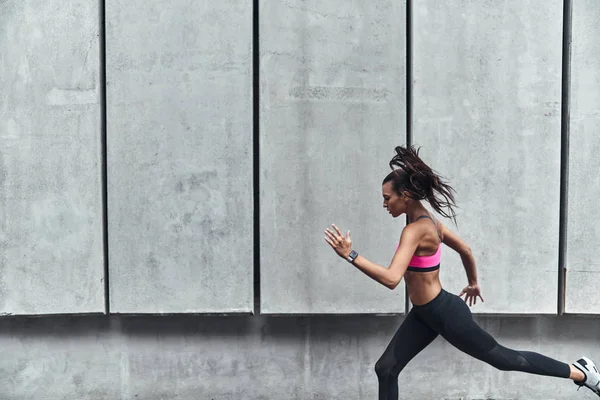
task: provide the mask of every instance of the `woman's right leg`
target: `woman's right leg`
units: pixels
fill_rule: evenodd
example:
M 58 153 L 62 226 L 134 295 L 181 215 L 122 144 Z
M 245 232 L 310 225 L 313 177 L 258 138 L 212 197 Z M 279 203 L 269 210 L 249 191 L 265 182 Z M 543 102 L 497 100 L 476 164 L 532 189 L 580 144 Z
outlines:
M 439 334 L 430 328 L 411 310 L 405 318 L 381 357 L 376 363 L 375 368 L 379 383 L 379 400 L 398 400 L 398 376 L 400 372 L 412 358 L 431 343 Z

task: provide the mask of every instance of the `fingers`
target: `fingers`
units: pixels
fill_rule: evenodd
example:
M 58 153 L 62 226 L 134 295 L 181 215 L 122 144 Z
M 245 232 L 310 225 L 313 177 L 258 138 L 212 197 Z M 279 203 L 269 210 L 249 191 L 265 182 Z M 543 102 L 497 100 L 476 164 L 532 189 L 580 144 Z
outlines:
M 484 300 L 482 296 L 480 294 L 479 296 L 482 302 L 484 302 Z
M 329 228 L 325 229 L 325 233 L 336 246 L 348 246 L 351 242 L 350 232 L 349 230 L 345 236 L 341 231 L 335 224 L 331 224 L 333 230 Z
M 332 230 L 327 229 L 325 232 L 332 240 L 335 244 L 340 245 L 343 243 L 345 237 L 337 235 L 336 233 L 331 231 Z
M 328 237 L 324 237 L 324 239 L 331 247 L 335 249 L 335 246 L 333 242 Z
M 334 240 L 340 240 L 340 238 L 338 234 L 329 228 L 328 228 L 324 231 Z
M 333 227 L 339 236 L 343 238 L 343 235 L 339 228 L 334 224 L 332 224 Z
M 335 243 L 337 243 L 337 239 L 333 233 L 328 229 L 326 229 L 325 232 L 326 237 L 330 240 L 332 244 Z
M 343 235 L 338 235 L 334 232 L 327 228 L 325 231 L 326 238 L 325 238 L 328 243 L 337 251 L 337 250 L 345 247 L 346 243 L 348 243 L 350 239 L 345 239 Z

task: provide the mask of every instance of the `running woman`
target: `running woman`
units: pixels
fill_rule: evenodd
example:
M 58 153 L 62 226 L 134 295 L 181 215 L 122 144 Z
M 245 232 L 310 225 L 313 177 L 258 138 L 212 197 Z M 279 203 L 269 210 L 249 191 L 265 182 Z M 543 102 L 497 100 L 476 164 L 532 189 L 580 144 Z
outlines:
M 353 250 L 349 230 L 345 236 L 335 224 L 325 230 L 325 240 L 339 256 L 350 262 L 368 276 L 392 290 L 397 286 L 404 276 L 411 302 L 413 306 L 375 366 L 379 384 L 379 400 L 398 400 L 398 375 L 410 360 L 426 347 L 439 335 L 460 350 L 502 371 L 520 371 L 533 374 L 572 379 L 577 386 L 585 386 L 600 397 L 600 374 L 596 366 L 589 358 L 583 357 L 571 364 L 564 363 L 534 352 L 513 350 L 502 346 L 473 320 L 469 306 L 476 304 L 478 298 L 484 301 L 478 281 L 475 261 L 470 248 L 463 240 L 430 214 L 422 202 L 426 202 L 440 215 L 455 220 L 453 189 L 427 165 L 418 156 L 419 151 L 412 146 L 407 147 L 397 146 L 395 155 L 389 164 L 392 171 L 382 182 L 383 206 L 394 219 L 406 213 L 409 222 L 402 232 L 399 244 L 388 268 L 373 263 Z M 458 296 L 444 290 L 439 279 L 442 242 L 459 254 L 466 272 L 468 284 Z

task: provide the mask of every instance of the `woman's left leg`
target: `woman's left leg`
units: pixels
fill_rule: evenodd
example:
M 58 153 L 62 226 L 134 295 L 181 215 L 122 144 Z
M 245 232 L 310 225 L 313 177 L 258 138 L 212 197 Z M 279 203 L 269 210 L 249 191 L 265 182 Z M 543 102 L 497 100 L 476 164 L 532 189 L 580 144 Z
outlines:
M 508 371 L 520 371 L 540 375 L 572 379 L 579 386 L 585 386 L 600 397 L 600 373 L 594 363 L 589 359 L 584 357 L 570 365 L 535 352 L 513 350 L 500 345 L 493 337 L 476 324 L 469 308 L 462 299 L 455 295 L 450 295 L 451 299 L 443 305 L 443 313 L 436 312 L 437 323 L 441 326 L 440 333 L 447 341 L 462 351 L 501 370 Z
M 501 345 L 488 333 L 481 328 L 473 319 L 469 308 L 462 299 L 454 295 L 449 295 L 453 298 L 444 305 L 448 308 L 443 314 L 448 317 L 443 322 L 440 333 L 447 341 L 460 350 L 503 371 L 520 371 L 540 375 L 568 378 L 571 376 L 571 366 L 567 364 L 535 352 L 513 350 Z
M 585 356 L 570 365 L 535 352 L 513 350 L 500 345 L 493 337 L 476 324 L 472 317 L 470 309 L 460 297 L 442 290 L 436 299 L 423 306 L 414 306 L 413 308 L 428 327 L 437 332 L 450 343 L 460 350 L 501 370 L 508 371 L 520 371 L 533 374 L 572 379 L 578 386 L 586 386 L 600 397 L 600 373 L 594 363 Z

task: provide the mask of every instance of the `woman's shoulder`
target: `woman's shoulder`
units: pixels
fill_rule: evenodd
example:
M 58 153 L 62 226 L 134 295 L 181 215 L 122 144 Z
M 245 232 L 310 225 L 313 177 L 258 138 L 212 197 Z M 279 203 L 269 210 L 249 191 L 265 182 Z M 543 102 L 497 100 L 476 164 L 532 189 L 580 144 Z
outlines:
M 427 233 L 427 228 L 425 224 L 418 223 L 416 223 L 421 221 L 415 221 L 404 226 L 401 233 L 401 237 L 404 236 L 408 236 L 420 238 L 421 237 L 425 234 Z
M 443 240 L 443 231 L 445 227 L 443 223 L 439 219 L 432 215 L 431 217 L 419 219 L 408 224 L 403 228 L 403 236 L 405 231 L 407 235 L 410 235 L 419 239 L 425 238 L 432 234 L 433 234 Z

